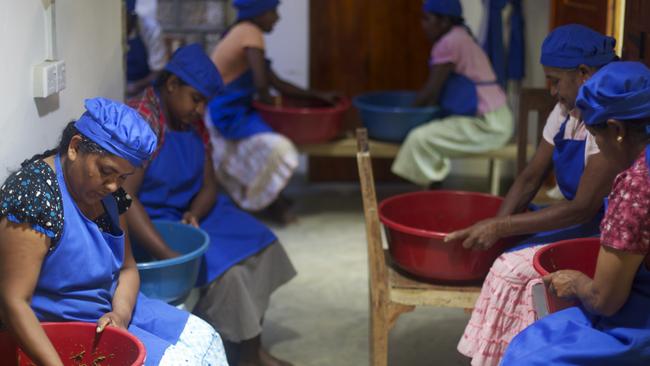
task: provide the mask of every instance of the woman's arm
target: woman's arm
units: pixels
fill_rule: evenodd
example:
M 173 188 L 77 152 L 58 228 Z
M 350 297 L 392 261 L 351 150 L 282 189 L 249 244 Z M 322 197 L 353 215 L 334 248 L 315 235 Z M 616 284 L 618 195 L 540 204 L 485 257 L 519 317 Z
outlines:
M 198 227 L 199 223 L 213 208 L 217 198 L 217 183 L 211 157 L 207 155 L 204 164 L 204 171 L 202 187 L 197 195 L 193 198 L 189 210 L 183 215 L 183 222 Z
M 427 81 L 422 89 L 418 93 L 412 106 L 415 107 L 420 107 L 438 104 L 438 100 L 443 87 L 450 74 L 454 70 L 454 65 L 451 63 L 442 64 L 434 65 L 431 67 Z
M 144 177 L 144 169 L 137 169 L 135 173 L 127 178 L 123 187 L 130 195 L 132 199 L 131 206 L 125 215 L 128 228 L 132 238 L 145 248 L 151 255 L 158 259 L 164 259 L 173 258 L 181 255 L 170 248 L 165 242 L 153 225 L 145 209 L 136 197 L 138 193 Z
M 3 218 L 0 221 L 0 317 L 26 354 L 38 365 L 63 365 L 57 353 L 49 340 L 30 306 L 34 290 L 37 284 L 42 264 L 48 252 L 51 241 L 48 237 L 32 230 L 29 224 L 18 224 L 12 223 Z
M 264 49 L 249 47 L 246 50 L 246 56 L 253 74 L 253 78 L 258 100 L 263 103 L 269 104 L 273 104 L 274 101 L 270 93 L 270 88 L 271 84 L 270 79 L 269 69 L 266 62 Z
M 614 249 L 601 245 L 596 268 L 595 275 L 593 280 L 581 272 L 572 270 L 564 270 L 555 272 L 544 277 L 544 280 L 560 298 L 578 298 L 587 309 L 592 313 L 605 316 L 611 316 L 618 312 L 628 299 L 634 278 L 639 266 L 643 265 L 644 255 Z
M 112 303 L 112 311 L 102 316 L 97 323 L 99 333 L 108 325 L 115 326 L 120 328 L 127 329 L 130 323 L 140 285 L 140 281 L 136 263 L 133 256 L 127 226 L 126 218 L 123 214 L 120 218 L 120 226 L 124 232 L 125 244 L 125 251 L 124 260 L 119 277 Z
M 452 233 L 446 237 L 445 241 L 462 240 L 464 248 L 486 249 L 492 246 L 499 238 L 563 228 L 583 223 L 594 217 L 602 206 L 604 198 L 610 190 L 613 181 L 618 171 L 599 153 L 590 157 L 583 173 L 574 199 L 570 201 L 564 201 L 550 206 L 539 211 L 517 214 L 510 216 L 492 218 L 478 223 L 469 228 Z
M 274 88 L 284 95 L 295 98 L 313 98 L 322 100 L 327 103 L 334 104 L 337 98 L 336 94 L 300 88 L 280 78 L 270 67 L 266 62 L 264 50 L 256 48 L 248 47 L 246 51 L 248 61 L 253 73 L 254 82 L 258 96 L 258 100 L 267 104 L 274 104 L 274 100 L 270 93 L 270 87 Z

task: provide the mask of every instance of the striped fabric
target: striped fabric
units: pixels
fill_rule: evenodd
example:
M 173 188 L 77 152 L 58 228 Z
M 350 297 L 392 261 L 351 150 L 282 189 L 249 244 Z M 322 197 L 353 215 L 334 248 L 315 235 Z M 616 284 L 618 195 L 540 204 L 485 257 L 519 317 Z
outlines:
M 540 277 L 533 267 L 532 263 L 534 254 L 543 246 L 541 245 L 512 252 L 504 253 L 494 262 L 482 287 L 481 292 L 473 311 L 469 322 L 457 347 L 460 353 L 472 359 L 471 366 L 497 366 L 512 338 L 535 321 L 535 314 L 532 303 L 532 286 Z
M 245 139 L 234 141 L 223 138 L 210 121 L 209 113 L 206 113 L 205 125 L 209 133 L 212 147 L 212 157 L 216 174 L 220 184 L 241 208 L 251 211 L 258 211 L 264 209 L 274 201 L 285 187 L 298 165 L 298 153 L 292 143 L 285 137 L 276 133 L 259 133 Z

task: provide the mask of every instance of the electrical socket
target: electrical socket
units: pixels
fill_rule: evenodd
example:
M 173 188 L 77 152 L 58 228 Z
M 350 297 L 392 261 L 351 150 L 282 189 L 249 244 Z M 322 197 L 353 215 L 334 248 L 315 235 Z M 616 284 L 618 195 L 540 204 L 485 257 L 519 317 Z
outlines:
M 66 85 L 66 69 L 65 62 L 61 60 L 55 60 L 51 61 L 49 60 L 35 66 L 33 70 L 33 77 L 34 97 L 41 98 L 45 98 L 64 89 Z
M 57 60 L 59 61 L 55 61 L 57 78 L 57 92 L 59 92 L 65 89 L 66 85 L 66 68 L 65 61 L 61 60 Z
M 57 68 L 55 62 L 51 61 L 46 61 L 33 67 L 33 77 L 34 97 L 41 98 L 45 98 L 57 92 Z

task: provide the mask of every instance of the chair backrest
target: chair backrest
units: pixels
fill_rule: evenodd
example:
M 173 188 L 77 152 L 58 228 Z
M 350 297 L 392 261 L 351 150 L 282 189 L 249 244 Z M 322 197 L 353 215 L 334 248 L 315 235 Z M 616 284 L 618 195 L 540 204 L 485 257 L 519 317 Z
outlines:
M 537 140 L 534 145 L 537 145 L 541 139 L 544 126 L 547 118 L 557 102 L 550 94 L 548 90 L 544 88 L 522 88 L 519 101 L 517 141 L 517 174 L 521 173 L 527 164 L 527 153 L 529 125 L 530 124 L 529 117 L 530 112 L 537 111 Z
M 368 250 L 368 262 L 371 300 L 375 302 L 381 297 L 387 296 L 388 290 L 388 272 L 385 255 L 382 244 L 381 229 L 378 212 L 378 208 L 369 148 L 367 130 L 363 128 L 356 129 L 357 145 L 357 161 L 364 211 L 365 224 Z

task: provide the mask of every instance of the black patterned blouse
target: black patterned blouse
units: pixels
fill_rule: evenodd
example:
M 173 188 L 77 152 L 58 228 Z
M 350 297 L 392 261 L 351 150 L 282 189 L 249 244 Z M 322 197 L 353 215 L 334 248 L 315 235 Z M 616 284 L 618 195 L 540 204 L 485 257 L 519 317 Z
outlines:
M 36 231 L 42 233 L 51 238 L 51 251 L 58 242 L 63 232 L 64 214 L 62 198 L 57 179 L 56 174 L 47 163 L 41 160 L 36 160 L 25 165 L 18 171 L 9 176 L 0 189 L 0 217 L 6 217 L 10 221 L 16 223 L 28 223 Z M 130 196 L 121 188 L 112 194 L 117 202 L 119 215 L 126 212 L 130 206 L 132 201 Z M 111 228 L 110 221 L 107 212 L 93 220 L 102 231 L 110 232 Z

